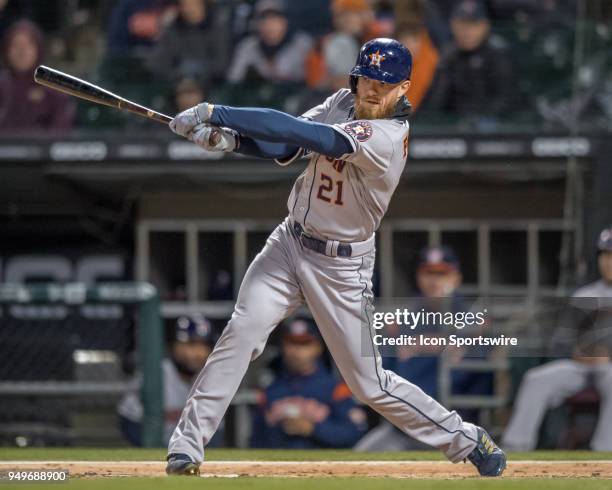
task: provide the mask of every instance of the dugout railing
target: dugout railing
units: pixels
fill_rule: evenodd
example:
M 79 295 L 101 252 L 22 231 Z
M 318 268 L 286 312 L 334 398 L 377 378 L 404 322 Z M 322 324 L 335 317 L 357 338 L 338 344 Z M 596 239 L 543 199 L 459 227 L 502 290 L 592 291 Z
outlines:
M 475 296 L 508 296 L 521 297 L 532 303 L 537 297 L 562 295 L 568 291 L 559 287 L 559 271 L 550 271 L 560 254 L 563 233 L 575 236 L 578 224 L 574 220 L 554 219 L 438 219 L 386 219 L 377 234 L 377 261 L 375 273 L 375 287 L 377 296 L 384 298 L 407 296 L 412 293 L 409 275 L 414 265 L 413 261 L 421 247 L 445 244 L 453 246 L 461 257 L 464 280 L 461 290 L 463 294 Z M 263 246 L 268 235 L 279 221 L 244 219 L 143 219 L 137 223 L 135 256 L 137 280 L 151 282 L 159 288 L 162 299 L 162 315 L 169 318 L 190 311 L 203 311 L 208 317 L 221 319 L 229 317 L 243 276 L 250 262 Z M 231 277 L 231 296 L 224 300 L 207 298 L 206 269 L 226 268 Z M 172 283 L 180 285 L 181 295 L 172 291 Z M 176 268 L 170 271 L 169 264 L 173 259 Z M 167 250 L 181 253 L 168 256 Z M 471 257 L 465 257 L 466 250 Z
M 562 219 L 385 219 L 377 235 L 377 261 L 374 279 L 378 298 L 410 296 L 410 275 L 413 271 L 413 258 L 421 247 L 451 243 L 464 260 L 464 282 L 460 291 L 465 296 L 496 299 L 497 320 L 504 322 L 508 333 L 521 331 L 525 319 L 534 314 L 541 300 L 565 295 L 568 291 L 559 285 L 559 271 L 551 271 L 561 253 L 563 234 L 573 237 L 579 225 L 574 221 Z M 236 296 L 242 278 L 250 262 L 263 245 L 267 236 L 279 222 L 270 220 L 218 219 L 142 219 L 137 226 L 135 257 L 137 279 L 154 282 L 162 293 L 162 315 L 169 319 L 188 313 L 203 313 L 222 327 L 231 314 L 235 300 L 208 299 L 207 269 L 225 267 L 232 277 L 232 296 Z M 496 414 L 507 406 L 510 398 L 508 379 L 511 361 L 505 358 L 454 360 L 442 359 L 439 375 L 440 399 L 450 407 L 460 409 L 476 409 L 482 419 L 497 433 L 500 429 Z M 254 403 L 256 374 L 250 374 L 232 403 L 235 436 L 232 442 L 239 447 L 247 447 L 250 423 L 248 410 Z M 495 377 L 495 393 L 487 395 L 457 395 L 452 393 L 450 380 L 454 370 L 490 373 Z M 541 348 L 542 337 L 523 335 L 523 346 L 535 352 Z M 181 259 L 174 264 L 179 269 L 169 272 L 167 249 L 182 250 Z M 181 285 L 182 297 L 172 294 L 172 281 Z M 509 270 L 499 274 L 500 265 Z

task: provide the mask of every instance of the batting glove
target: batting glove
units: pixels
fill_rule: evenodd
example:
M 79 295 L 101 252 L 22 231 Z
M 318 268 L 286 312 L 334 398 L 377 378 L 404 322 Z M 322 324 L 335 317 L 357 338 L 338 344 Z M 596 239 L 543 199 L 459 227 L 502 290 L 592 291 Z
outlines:
M 238 133 L 228 128 L 221 128 L 204 124 L 200 126 L 195 127 L 188 139 L 208 151 L 216 151 L 231 152 L 235 150 L 237 146 L 237 139 Z
M 185 137 L 189 137 L 196 127 L 209 121 L 211 116 L 213 105 L 205 102 L 186 110 L 176 115 L 169 124 L 171 130 L 178 135 Z

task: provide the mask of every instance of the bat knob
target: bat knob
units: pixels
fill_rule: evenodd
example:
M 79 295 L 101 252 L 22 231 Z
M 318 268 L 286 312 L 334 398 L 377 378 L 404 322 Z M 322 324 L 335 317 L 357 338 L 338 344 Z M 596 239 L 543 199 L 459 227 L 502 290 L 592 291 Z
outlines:
M 212 146 L 217 146 L 221 141 L 221 133 L 218 129 L 213 129 L 209 137 L 209 144 Z

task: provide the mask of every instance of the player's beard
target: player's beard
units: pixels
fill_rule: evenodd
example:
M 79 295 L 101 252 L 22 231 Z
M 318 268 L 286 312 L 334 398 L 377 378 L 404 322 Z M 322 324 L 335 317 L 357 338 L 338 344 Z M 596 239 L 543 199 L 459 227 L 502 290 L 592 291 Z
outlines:
M 390 102 L 386 105 L 372 104 L 360 98 L 355 98 L 355 119 L 368 120 L 389 118 L 394 114 L 397 103 L 397 101 Z

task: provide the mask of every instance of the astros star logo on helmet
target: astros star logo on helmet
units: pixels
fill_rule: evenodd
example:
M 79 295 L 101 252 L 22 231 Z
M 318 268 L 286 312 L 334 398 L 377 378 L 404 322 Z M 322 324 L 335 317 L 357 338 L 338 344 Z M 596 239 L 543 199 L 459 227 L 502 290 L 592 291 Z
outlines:
M 377 50 L 376 53 L 373 53 L 369 55 L 370 61 L 370 66 L 374 66 L 378 68 L 381 68 L 381 64 L 385 59 L 385 55 L 381 55 L 379 50 Z

